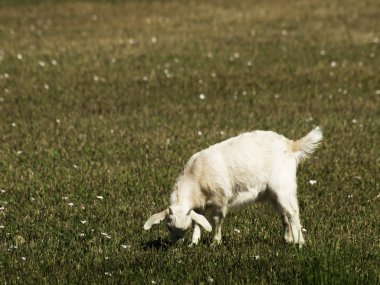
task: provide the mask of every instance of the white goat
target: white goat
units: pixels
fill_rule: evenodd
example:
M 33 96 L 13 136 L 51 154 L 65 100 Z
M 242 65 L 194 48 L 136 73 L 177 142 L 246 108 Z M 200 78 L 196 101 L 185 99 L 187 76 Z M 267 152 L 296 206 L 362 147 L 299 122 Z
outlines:
M 266 200 L 271 202 L 282 217 L 284 240 L 289 243 L 295 243 L 301 245 L 305 242 L 302 234 L 297 197 L 297 190 L 296 175 L 297 165 L 311 155 L 322 140 L 322 133 L 318 126 L 301 139 L 294 141 L 288 139 L 283 136 L 271 131 L 257 131 L 245 133 L 214 145 L 193 155 L 187 163 L 182 174 L 178 177 L 170 197 L 170 207 L 150 217 L 144 225 L 144 230 L 149 230 L 152 226 L 165 220 L 173 242 L 183 238 L 186 232 L 194 221 L 194 230 L 191 243 L 197 244 L 201 236 L 200 225 L 207 231 L 212 231 L 211 225 L 203 215 L 206 212 L 211 215 L 214 229 L 213 242 L 219 244 L 221 240 L 221 225 L 229 209 L 247 203 Z

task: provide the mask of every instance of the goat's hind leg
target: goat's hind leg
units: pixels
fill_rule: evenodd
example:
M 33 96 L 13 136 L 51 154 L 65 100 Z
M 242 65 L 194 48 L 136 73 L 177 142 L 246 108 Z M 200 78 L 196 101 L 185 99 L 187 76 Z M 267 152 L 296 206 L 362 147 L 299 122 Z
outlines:
M 289 243 L 293 243 L 298 244 L 301 246 L 305 243 L 304 237 L 303 237 L 299 214 L 299 208 L 297 199 L 296 194 L 296 186 L 292 189 L 288 189 L 289 191 L 276 192 L 276 198 L 273 202 L 275 207 L 282 217 L 283 227 L 283 236 L 285 241 Z
M 293 237 L 291 224 L 286 214 L 284 213 L 282 214 L 283 232 L 283 237 L 285 242 L 288 243 L 292 243 L 294 242 L 294 238 Z

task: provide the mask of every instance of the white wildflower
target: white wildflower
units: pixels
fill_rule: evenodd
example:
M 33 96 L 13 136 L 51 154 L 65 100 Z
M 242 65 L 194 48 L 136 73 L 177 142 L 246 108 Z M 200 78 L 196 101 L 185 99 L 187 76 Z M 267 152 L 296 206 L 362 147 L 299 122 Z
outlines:
M 202 101 L 203 100 L 207 97 L 203 94 L 200 94 L 199 97 Z
M 17 57 L 20 61 L 21 60 L 23 59 L 23 55 L 19 53 L 18 55 L 17 53 Z
M 234 230 L 236 233 L 240 233 L 241 231 L 239 229 L 235 228 Z
M 330 64 L 331 67 L 334 68 L 338 65 L 337 64 L 336 61 L 332 61 Z
M 111 239 L 111 237 L 108 233 L 102 232 L 101 235 L 108 239 Z
M 71 202 L 69 203 L 68 204 L 69 207 L 73 207 L 74 205 L 75 204 Z
M 310 116 L 304 120 L 307 122 L 312 122 L 314 120 L 313 117 Z
M 318 182 L 315 180 L 311 180 L 309 181 L 310 185 L 314 185 Z
M 105 198 L 103 196 L 99 195 L 97 197 L 98 199 L 103 200 Z
M 157 43 L 157 38 L 156 37 L 153 37 L 152 36 L 151 41 L 153 44 Z

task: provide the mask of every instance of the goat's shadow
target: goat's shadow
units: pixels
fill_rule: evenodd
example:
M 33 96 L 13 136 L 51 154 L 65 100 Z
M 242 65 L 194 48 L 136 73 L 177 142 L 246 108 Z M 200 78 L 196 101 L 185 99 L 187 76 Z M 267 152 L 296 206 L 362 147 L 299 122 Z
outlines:
M 169 239 L 158 238 L 156 239 L 142 242 L 141 245 L 144 250 L 149 250 L 153 249 L 156 250 L 160 250 L 167 251 L 172 244 Z
M 141 242 L 141 246 L 143 250 L 158 250 L 167 251 L 172 248 L 179 248 L 183 247 L 190 248 L 195 248 L 192 244 L 188 243 L 185 241 L 174 243 L 168 238 L 160 238 L 162 237 L 153 240 Z M 211 239 L 207 238 L 203 238 L 199 243 L 198 246 L 202 245 L 209 246 L 213 246 Z

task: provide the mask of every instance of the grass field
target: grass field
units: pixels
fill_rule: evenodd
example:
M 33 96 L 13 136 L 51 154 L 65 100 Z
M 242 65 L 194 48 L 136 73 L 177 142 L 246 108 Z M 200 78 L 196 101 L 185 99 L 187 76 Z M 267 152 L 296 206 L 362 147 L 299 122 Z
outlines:
M 163 284 L 249 283 L 254 284 L 380 284 L 380 2 L 376 0 L 350 1 L 248 1 L 119 1 L 67 2 L 66 1 L 0 1 L 0 282 L 26 284 L 86 283 Z M 167 206 L 172 184 L 192 154 L 210 145 L 247 130 L 270 129 L 295 139 L 304 135 L 316 125 L 322 125 L 325 136 L 324 144 L 298 171 L 299 201 L 307 245 L 300 249 L 282 244 L 280 219 L 268 204 L 256 204 L 230 213 L 224 226 L 224 241 L 219 247 L 210 247 L 210 235 L 204 234 L 200 246 L 189 248 L 185 245 L 168 246 L 168 235 L 163 224 L 146 233 L 142 227 L 147 217 Z

